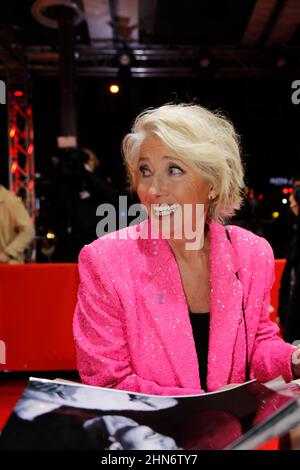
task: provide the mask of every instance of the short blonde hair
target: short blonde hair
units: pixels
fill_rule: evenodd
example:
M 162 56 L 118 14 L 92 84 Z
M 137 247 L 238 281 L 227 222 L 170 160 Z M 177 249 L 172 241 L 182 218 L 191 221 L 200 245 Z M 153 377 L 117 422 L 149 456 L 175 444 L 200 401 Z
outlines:
M 240 207 L 242 200 L 242 191 L 244 187 L 244 173 L 240 155 L 239 138 L 231 122 L 218 111 L 212 112 L 201 106 L 194 104 L 167 104 L 155 109 L 147 109 L 136 118 L 130 133 L 125 136 L 122 143 L 122 151 L 125 162 L 131 190 L 135 191 L 135 180 L 136 164 L 141 145 L 146 137 L 152 135 L 156 136 L 183 161 L 193 170 L 202 176 L 212 187 L 216 195 L 211 204 L 211 219 L 223 222 L 234 214 Z

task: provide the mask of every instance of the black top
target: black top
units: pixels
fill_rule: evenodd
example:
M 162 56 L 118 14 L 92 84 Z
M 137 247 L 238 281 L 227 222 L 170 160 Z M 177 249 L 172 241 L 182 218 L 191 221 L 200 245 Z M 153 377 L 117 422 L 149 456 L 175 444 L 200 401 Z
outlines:
M 209 312 L 207 313 L 197 313 L 189 312 L 196 350 L 198 358 L 199 368 L 199 372 L 201 384 L 201 388 L 206 391 L 207 373 L 208 350 L 209 338 L 209 322 L 210 316 Z

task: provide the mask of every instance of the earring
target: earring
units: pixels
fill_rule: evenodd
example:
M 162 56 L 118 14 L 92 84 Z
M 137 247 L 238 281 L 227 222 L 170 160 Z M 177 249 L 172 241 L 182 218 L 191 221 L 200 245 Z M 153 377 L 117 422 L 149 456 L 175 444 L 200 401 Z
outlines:
M 213 189 L 210 193 L 208 198 L 210 201 L 216 198 L 216 194 L 214 190 Z

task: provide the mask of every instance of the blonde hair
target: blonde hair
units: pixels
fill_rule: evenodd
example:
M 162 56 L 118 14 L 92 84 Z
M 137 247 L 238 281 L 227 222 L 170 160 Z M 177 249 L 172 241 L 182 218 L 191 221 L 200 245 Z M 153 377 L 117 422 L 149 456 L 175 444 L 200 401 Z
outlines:
M 211 202 L 210 218 L 222 222 L 227 218 L 233 215 L 240 208 L 242 200 L 242 191 L 244 187 L 244 174 L 240 154 L 239 139 L 231 122 L 218 111 L 212 112 L 196 104 L 167 104 L 158 108 L 145 110 L 135 120 L 131 132 L 124 137 L 122 144 L 122 151 L 125 162 L 131 190 L 135 191 L 135 183 L 136 163 L 141 144 L 147 136 L 155 135 L 172 151 L 193 170 L 202 176 L 212 187 L 216 196 Z

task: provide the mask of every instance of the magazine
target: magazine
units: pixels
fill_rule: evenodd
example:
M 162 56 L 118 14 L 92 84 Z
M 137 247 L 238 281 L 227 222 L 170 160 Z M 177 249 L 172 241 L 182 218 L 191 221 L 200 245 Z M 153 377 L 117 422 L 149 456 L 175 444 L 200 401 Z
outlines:
M 281 378 L 264 385 L 254 380 L 219 391 L 198 395 L 162 396 L 137 393 L 84 385 L 59 379 L 53 380 L 31 378 L 20 399 L 17 403 L 0 437 L 0 449 L 61 450 L 65 449 L 88 450 L 190 450 L 253 449 L 271 437 L 284 434 L 300 423 L 300 410 L 298 401 L 300 389 L 299 384 L 286 384 Z

